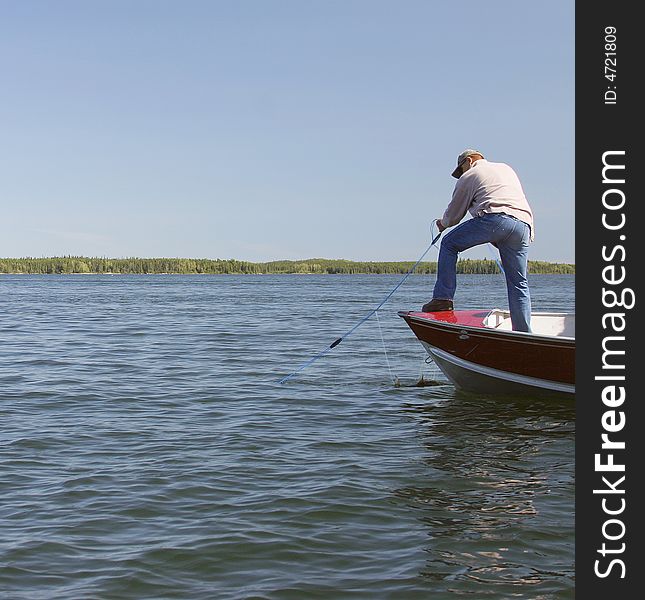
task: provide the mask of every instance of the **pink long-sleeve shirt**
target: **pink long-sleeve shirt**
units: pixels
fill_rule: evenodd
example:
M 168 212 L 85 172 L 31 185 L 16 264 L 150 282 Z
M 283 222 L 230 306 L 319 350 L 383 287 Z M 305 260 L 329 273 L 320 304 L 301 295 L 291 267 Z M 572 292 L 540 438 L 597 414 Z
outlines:
M 503 163 L 490 162 L 484 159 L 479 159 L 460 177 L 455 186 L 451 201 L 445 211 L 441 220 L 444 227 L 450 227 L 460 222 L 468 211 L 474 218 L 486 213 L 505 213 L 527 223 L 530 227 L 530 240 L 534 240 L 534 230 L 533 215 L 518 177 L 511 167 Z

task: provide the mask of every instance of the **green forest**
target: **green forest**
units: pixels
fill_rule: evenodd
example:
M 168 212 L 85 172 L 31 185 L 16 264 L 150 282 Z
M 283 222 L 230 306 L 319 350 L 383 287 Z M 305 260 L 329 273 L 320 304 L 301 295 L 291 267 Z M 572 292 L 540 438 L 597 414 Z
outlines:
M 0 273 L 7 274 L 209 274 L 406 274 L 412 267 L 415 261 L 391 262 L 363 262 L 335 259 L 310 259 L 294 261 L 288 260 L 256 263 L 231 259 L 142 258 L 97 258 L 65 256 L 45 258 L 0 258 Z M 495 261 L 486 259 L 464 259 L 457 262 L 457 272 L 461 274 L 493 274 L 501 272 Z M 575 274 L 575 264 L 529 261 L 529 274 Z M 421 274 L 436 273 L 437 262 L 421 262 L 414 272 Z

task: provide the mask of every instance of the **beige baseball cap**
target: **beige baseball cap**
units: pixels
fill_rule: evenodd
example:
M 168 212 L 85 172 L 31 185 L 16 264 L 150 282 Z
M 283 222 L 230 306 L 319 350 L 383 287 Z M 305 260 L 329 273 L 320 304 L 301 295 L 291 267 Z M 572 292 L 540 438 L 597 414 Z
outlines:
M 452 171 L 452 176 L 459 179 L 461 175 L 461 168 L 462 164 L 469 156 L 476 155 L 480 156 L 484 159 L 484 155 L 480 151 L 470 148 L 468 148 L 461 153 L 458 157 L 457 162 L 457 166 L 453 172 Z

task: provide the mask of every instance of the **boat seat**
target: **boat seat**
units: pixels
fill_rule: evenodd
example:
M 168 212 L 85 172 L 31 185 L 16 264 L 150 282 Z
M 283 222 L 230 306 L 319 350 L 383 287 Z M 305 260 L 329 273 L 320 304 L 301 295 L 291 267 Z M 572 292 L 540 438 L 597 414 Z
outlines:
M 533 313 L 531 319 L 532 334 L 575 338 L 575 313 L 544 313 Z M 491 328 L 508 331 L 512 331 L 512 326 L 509 312 L 499 309 L 494 309 L 488 314 L 484 320 L 484 326 Z

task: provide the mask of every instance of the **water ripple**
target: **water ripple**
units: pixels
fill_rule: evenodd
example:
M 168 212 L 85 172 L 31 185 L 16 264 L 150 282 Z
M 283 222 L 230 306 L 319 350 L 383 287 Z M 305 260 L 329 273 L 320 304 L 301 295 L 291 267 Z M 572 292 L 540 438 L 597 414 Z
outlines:
M 558 598 L 573 597 L 574 406 L 508 398 L 501 401 L 457 393 L 436 368 L 425 364 L 423 350 L 395 310 L 415 307 L 428 298 L 429 278 L 412 277 L 380 317 L 390 364 L 405 386 L 394 388 L 376 326 L 369 322 L 330 354 L 282 387 L 276 380 L 320 350 L 362 318 L 399 279 L 386 276 L 250 277 L 100 276 L 0 276 L 0 298 L 0 460 L 1 590 L 11 600 L 62 598 L 201 598 L 205 599 L 420 598 L 453 596 Z M 540 276 L 531 280 L 533 299 L 542 310 L 572 308 L 574 278 Z M 492 276 L 460 279 L 463 307 L 505 306 L 503 282 Z M 436 385 L 413 387 L 420 374 Z

